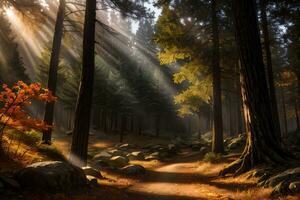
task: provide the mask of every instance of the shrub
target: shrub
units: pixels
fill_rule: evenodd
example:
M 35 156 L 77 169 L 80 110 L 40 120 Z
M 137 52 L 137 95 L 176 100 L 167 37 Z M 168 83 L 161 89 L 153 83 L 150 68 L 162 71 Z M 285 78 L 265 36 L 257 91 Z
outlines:
M 33 147 L 38 145 L 41 140 L 41 136 L 42 137 L 40 132 L 33 130 L 27 131 L 23 133 L 20 133 L 20 131 L 14 129 L 10 129 L 6 131 L 6 134 L 8 138 L 14 140 L 18 140 L 23 143 L 29 146 L 33 146 Z
M 216 154 L 212 152 L 208 152 L 210 153 L 206 153 L 203 160 L 207 162 L 213 163 L 217 163 L 221 158 L 221 154 Z

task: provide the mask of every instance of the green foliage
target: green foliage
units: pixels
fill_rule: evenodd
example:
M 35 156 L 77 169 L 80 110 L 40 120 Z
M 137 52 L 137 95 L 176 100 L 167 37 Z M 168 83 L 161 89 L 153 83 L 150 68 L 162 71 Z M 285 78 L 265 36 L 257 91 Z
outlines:
M 208 152 L 210 153 L 206 153 L 203 159 L 203 161 L 212 163 L 216 163 L 220 161 L 221 157 L 222 157 L 221 154 L 216 154 L 212 152 Z
M 9 139 L 18 140 L 25 144 L 29 146 L 35 147 L 36 146 L 40 143 L 42 136 L 42 134 L 41 133 L 34 130 L 23 132 L 25 133 L 20 133 L 20 131 L 13 129 L 9 129 L 6 131 L 6 135 Z
M 65 157 L 55 146 L 51 145 L 52 146 L 46 145 L 39 145 L 37 148 L 38 152 L 39 152 L 51 159 L 55 160 L 66 161 L 67 159 Z

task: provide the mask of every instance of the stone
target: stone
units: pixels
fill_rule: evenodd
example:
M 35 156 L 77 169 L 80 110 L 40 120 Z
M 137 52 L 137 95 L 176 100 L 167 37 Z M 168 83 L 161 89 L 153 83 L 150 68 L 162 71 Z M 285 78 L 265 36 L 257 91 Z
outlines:
M 129 159 L 125 157 L 121 156 L 115 156 L 113 157 L 109 160 L 109 162 L 110 166 L 115 167 L 122 167 L 126 166 L 129 162 Z
M 131 144 L 125 143 L 126 144 L 122 144 L 118 146 L 118 149 L 123 150 L 128 150 L 133 148 L 135 147 Z
M 130 165 L 125 167 L 124 167 L 121 169 L 122 173 L 126 174 L 127 175 L 140 175 L 145 174 L 146 171 L 144 167 L 140 165 Z
M 209 152 L 209 151 L 208 147 L 201 147 L 200 149 L 200 153 L 203 154 L 205 154 Z
M 97 186 L 98 185 L 98 181 L 96 177 L 88 175 L 86 177 L 90 184 L 94 186 Z
M 95 169 L 91 167 L 83 167 L 82 170 L 84 171 L 85 175 L 87 175 L 95 177 L 100 179 L 103 178 L 103 177 L 100 172 L 100 171 Z
M 83 170 L 71 164 L 66 162 L 56 161 L 49 161 L 45 162 L 41 162 L 35 163 L 24 168 L 17 172 L 15 177 L 17 181 L 21 184 L 22 188 L 25 188 L 35 190 L 53 192 L 64 192 L 83 187 L 87 184 L 87 180 Z
M 289 169 L 281 173 L 274 176 L 273 176 L 266 181 L 266 184 L 271 187 L 275 187 L 277 185 L 281 182 L 285 180 L 290 180 L 290 182 L 294 180 L 300 179 L 300 167 L 296 168 Z
M 113 156 L 111 154 L 106 151 L 103 151 L 97 154 L 93 157 L 93 160 L 108 160 Z
M 113 149 L 107 152 L 113 156 L 123 156 L 124 154 L 124 152 L 117 149 Z
M 128 158 L 131 160 L 144 160 L 144 156 L 142 152 L 140 151 L 137 151 L 133 152 L 127 155 L 127 159 Z
M 291 182 L 289 185 L 289 190 L 293 193 L 300 193 L 300 181 L 294 181 L 296 182 Z

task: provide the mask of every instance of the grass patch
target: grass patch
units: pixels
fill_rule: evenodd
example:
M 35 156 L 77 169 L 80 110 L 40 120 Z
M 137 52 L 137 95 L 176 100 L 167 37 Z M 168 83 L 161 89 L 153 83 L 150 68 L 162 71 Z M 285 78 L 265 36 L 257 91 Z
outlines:
M 203 161 L 213 163 L 217 163 L 221 160 L 222 156 L 221 154 L 216 154 L 212 152 L 208 152 L 210 153 L 206 153 L 203 159 Z
M 42 145 L 37 146 L 37 151 L 42 154 L 46 156 L 51 159 L 56 160 L 62 161 L 66 161 L 66 159 L 64 155 L 58 150 L 58 148 L 53 145 L 49 146 L 50 145 L 44 145 L 40 144 Z
M 18 141 L 32 147 L 36 147 L 40 142 L 42 138 L 42 134 L 39 132 L 33 130 L 24 132 L 21 132 L 17 130 L 13 129 L 8 129 L 5 133 L 7 137 L 8 138 L 12 140 Z

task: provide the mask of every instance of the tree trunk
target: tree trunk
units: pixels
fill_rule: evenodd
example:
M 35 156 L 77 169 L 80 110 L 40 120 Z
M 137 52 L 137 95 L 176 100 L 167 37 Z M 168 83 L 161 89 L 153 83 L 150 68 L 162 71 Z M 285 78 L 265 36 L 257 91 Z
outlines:
M 213 77 L 213 114 L 214 122 L 213 126 L 212 151 L 215 153 L 221 153 L 224 151 L 223 142 L 223 133 L 222 110 L 221 87 L 221 79 L 220 60 L 219 37 L 219 33 L 218 22 L 216 6 L 216 0 L 212 0 L 211 3 L 212 29 L 213 51 L 212 59 Z
M 285 164 L 288 159 L 289 155 L 285 153 L 281 147 L 276 135 L 274 135 L 275 127 L 271 110 L 272 110 L 268 94 L 268 90 L 266 77 L 261 48 L 260 37 L 258 26 L 255 0 L 233 0 L 233 6 L 235 25 L 236 37 L 241 63 L 241 72 L 242 78 L 241 82 L 242 88 L 242 94 L 244 107 L 244 112 L 246 124 L 247 140 L 246 145 L 241 157 L 221 171 L 219 175 L 224 175 L 228 173 L 232 173 L 239 174 L 245 172 L 260 163 Z
M 295 113 L 296 122 L 297 126 L 297 130 L 299 130 L 300 129 L 300 125 L 298 111 L 298 102 L 297 99 L 294 103 Z
M 281 141 L 281 137 L 280 124 L 278 110 L 277 104 L 276 93 L 274 83 L 274 79 L 272 61 L 270 46 L 269 32 L 268 27 L 268 21 L 266 11 L 267 0 L 260 0 L 261 19 L 262 23 L 262 29 L 264 40 L 264 49 L 266 57 L 267 73 L 269 90 L 270 100 L 272 111 L 272 117 L 274 118 L 275 134 L 277 134 L 278 140 Z
M 75 120 L 74 127 L 72 144 L 71 149 L 71 161 L 79 166 L 86 166 L 87 162 L 87 157 L 88 143 L 91 113 L 92 102 L 93 96 L 94 74 L 95 68 L 95 33 L 96 11 L 96 0 L 87 0 L 86 3 L 85 19 L 84 26 L 83 45 L 82 68 L 82 72 L 80 88 L 79 94 L 76 107 Z
M 50 60 L 50 62 L 48 80 L 48 88 L 53 94 L 54 95 L 56 94 L 57 78 L 57 74 L 59 62 L 59 57 L 60 53 L 63 34 L 63 23 L 65 15 L 65 0 L 60 0 L 60 3 L 57 15 L 53 40 L 52 50 Z M 54 102 L 47 102 L 46 104 L 44 117 L 44 121 L 48 124 L 52 126 L 53 125 L 54 113 Z M 43 138 L 42 136 L 43 143 L 47 144 L 51 144 L 52 131 L 52 127 L 51 127 L 46 130 L 43 131 Z
M 120 142 L 121 144 L 124 140 L 124 133 L 126 125 L 126 117 L 123 113 L 121 116 L 121 125 L 120 138 Z
M 285 96 L 284 91 L 285 90 L 281 89 L 281 93 L 282 109 L 283 118 L 284 122 L 283 120 L 284 124 L 284 134 L 282 135 L 283 137 L 287 136 L 288 132 L 288 125 L 287 118 L 286 107 Z
M 141 135 L 142 135 L 143 119 L 143 118 L 141 115 L 139 121 L 139 125 L 138 134 Z
M 156 131 L 156 137 L 159 137 L 160 135 L 160 115 L 159 113 L 156 117 L 155 125 Z

